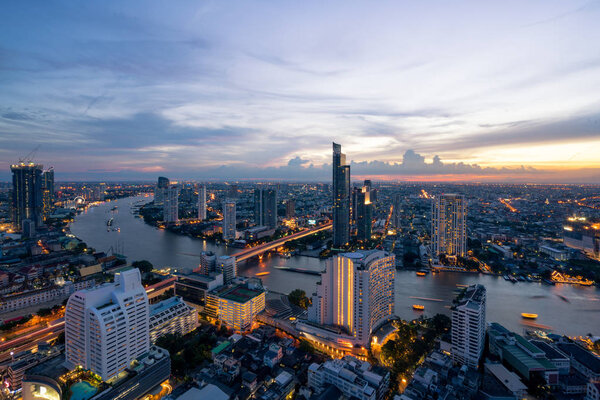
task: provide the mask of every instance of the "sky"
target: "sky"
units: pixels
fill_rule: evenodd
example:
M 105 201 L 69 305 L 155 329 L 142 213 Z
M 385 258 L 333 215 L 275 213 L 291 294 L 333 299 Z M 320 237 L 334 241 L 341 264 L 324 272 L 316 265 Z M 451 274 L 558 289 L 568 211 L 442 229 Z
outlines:
M 339 142 L 351 163 L 352 178 L 407 181 L 471 181 L 600 183 L 600 1 L 567 0 L 511 1 L 260 1 L 111 1 L 83 2 L 48 0 L 0 3 L 0 180 L 10 179 L 10 166 L 39 146 L 34 160 L 55 168 L 57 180 L 97 180 L 154 179 L 161 174 L 172 179 L 246 179 L 331 180 L 331 141 Z

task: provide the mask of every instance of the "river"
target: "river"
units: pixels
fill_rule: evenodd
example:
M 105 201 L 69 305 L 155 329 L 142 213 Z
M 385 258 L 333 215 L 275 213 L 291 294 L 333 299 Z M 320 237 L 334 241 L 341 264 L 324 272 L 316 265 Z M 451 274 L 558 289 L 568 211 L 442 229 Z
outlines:
M 412 271 L 396 271 L 395 288 L 396 315 L 408 321 L 424 313 L 413 311 L 412 304 L 421 304 L 425 306 L 424 315 L 449 314 L 449 307 L 458 286 L 479 283 L 485 285 L 487 292 L 487 320 L 501 323 L 509 329 L 520 333 L 526 328 L 520 315 L 523 311 L 540 315 L 535 323 L 551 327 L 556 333 L 572 335 L 600 334 L 600 290 L 594 287 L 584 287 L 569 285 L 548 286 L 540 283 L 519 282 L 515 283 L 507 282 L 501 277 L 479 274 L 445 272 L 419 277 Z M 210 250 L 220 255 L 236 253 L 240 249 L 215 244 L 162 230 L 149 226 L 131 212 L 131 207 L 138 201 L 148 201 L 152 198 L 133 197 L 105 203 L 88 209 L 76 217 L 71 226 L 71 232 L 97 251 L 107 251 L 111 248 L 126 255 L 130 261 L 146 259 L 158 268 L 167 266 L 188 271 L 198 265 L 200 251 Z M 301 288 L 309 294 L 313 292 L 318 276 L 280 270 L 276 266 L 290 266 L 318 271 L 324 269 L 325 261 L 314 258 L 297 256 L 287 259 L 274 255 L 265 255 L 261 261 L 253 259 L 238 264 L 238 274 L 248 276 L 259 275 L 267 289 L 287 293 L 296 288 Z M 120 228 L 120 232 L 107 230 L 106 221 L 114 217 L 113 227 Z

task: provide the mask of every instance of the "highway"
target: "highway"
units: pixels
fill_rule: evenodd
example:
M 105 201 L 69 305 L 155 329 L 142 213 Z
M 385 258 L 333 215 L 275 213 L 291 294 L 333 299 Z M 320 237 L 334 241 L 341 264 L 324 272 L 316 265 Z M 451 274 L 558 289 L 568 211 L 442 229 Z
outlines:
M 64 324 L 65 326 L 64 318 L 52 322 L 48 327 L 32 332 L 9 341 L 4 342 L 0 344 L 0 363 L 9 360 L 11 356 L 10 352 L 18 353 L 19 352 L 29 350 L 33 348 L 38 344 L 58 337 L 64 330 Z
M 244 249 L 237 253 L 233 254 L 237 262 L 243 261 L 250 258 L 261 254 L 267 251 L 275 249 L 289 241 L 305 237 L 321 231 L 327 230 L 332 228 L 332 222 L 311 229 L 307 229 L 279 239 L 251 248 Z

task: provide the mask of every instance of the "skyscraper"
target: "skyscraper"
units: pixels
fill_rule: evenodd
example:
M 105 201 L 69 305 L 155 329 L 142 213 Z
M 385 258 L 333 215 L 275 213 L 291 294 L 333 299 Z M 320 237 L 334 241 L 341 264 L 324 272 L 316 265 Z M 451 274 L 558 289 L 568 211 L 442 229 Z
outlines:
M 66 363 L 69 368 L 80 366 L 97 374 L 105 381 L 111 379 L 130 366 L 132 361 L 148 351 L 150 347 L 149 328 L 149 306 L 147 294 L 141 283 L 141 276 L 138 269 L 134 268 L 116 273 L 114 283 L 75 292 L 68 300 L 65 312 L 65 346 Z
M 350 219 L 350 166 L 346 164 L 346 155 L 341 152 L 341 145 L 333 143 L 333 185 L 332 189 L 333 201 L 332 207 L 333 219 L 333 245 L 336 247 L 345 246 L 349 241 Z
M 232 199 L 226 199 L 223 204 L 223 223 L 222 227 L 224 240 L 230 240 L 236 238 L 236 223 L 237 225 L 236 216 L 236 201 Z
M 224 284 L 230 283 L 237 275 L 237 271 L 236 258 L 231 256 L 223 256 L 219 256 L 216 260 L 216 271 L 223 274 L 223 280 Z
M 277 225 L 277 190 L 273 188 L 258 188 L 254 190 L 254 215 L 255 223 L 259 226 L 266 226 L 270 228 L 275 228 Z
M 379 326 L 394 315 L 394 295 L 395 255 L 386 252 L 375 250 L 369 250 L 360 252 L 346 253 L 335 256 L 327 261 L 326 271 L 321 274 L 321 281 L 312 297 L 312 303 L 308 311 L 308 320 L 324 325 L 335 325 L 343 327 L 354 337 L 355 344 L 368 345 L 371 333 L 376 330 Z
M 476 369 L 484 349 L 485 342 L 486 322 L 486 288 L 482 285 L 478 284 L 469 286 L 457 298 L 452 308 L 452 326 L 451 330 L 452 352 L 453 361 Z
M 197 204 L 198 208 L 198 219 L 201 220 L 205 220 L 207 217 L 206 195 L 206 186 L 201 184 L 198 188 L 198 200 Z
M 169 185 L 169 179 L 165 177 L 159 177 L 155 188 L 154 203 L 155 206 L 162 206 L 164 202 L 165 193 L 167 188 Z
M 44 219 L 48 217 L 51 213 L 53 208 L 55 199 L 54 194 L 54 171 L 53 167 L 52 167 L 42 173 L 42 193 L 43 213 Z
M 42 214 L 43 210 L 42 187 L 42 172 L 43 166 L 32 162 L 19 162 L 21 163 L 11 165 L 11 170 L 13 175 L 12 202 L 12 217 L 13 225 L 16 230 L 22 230 L 22 225 L 24 220 L 31 220 L 36 227 L 41 225 Z
M 179 185 L 175 183 L 176 184 L 169 184 L 165 190 L 164 188 L 163 211 L 163 221 L 169 223 L 178 222 L 178 207 L 179 189 Z
M 363 241 L 367 240 L 371 238 L 372 230 L 373 208 L 371 197 L 372 192 L 370 186 L 370 181 L 366 181 L 365 184 L 362 188 L 354 190 L 354 200 L 353 213 L 355 216 L 355 222 L 357 230 L 357 239 Z
M 432 208 L 432 254 L 436 256 L 443 254 L 451 256 L 465 256 L 466 252 L 466 203 L 463 195 L 453 194 L 443 194 L 435 197 Z
M 286 206 L 286 218 L 291 218 L 295 217 L 295 200 L 293 199 L 288 199 L 285 204 Z

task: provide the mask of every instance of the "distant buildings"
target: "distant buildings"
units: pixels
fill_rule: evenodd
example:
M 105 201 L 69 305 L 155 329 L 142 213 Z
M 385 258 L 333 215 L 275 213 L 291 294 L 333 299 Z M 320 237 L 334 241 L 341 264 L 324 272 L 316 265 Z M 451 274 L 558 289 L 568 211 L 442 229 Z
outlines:
M 328 386 L 332 385 L 339 389 L 346 398 L 355 398 L 361 400 L 375 400 L 382 399 L 385 395 L 388 389 L 390 380 L 390 376 L 388 371 L 382 368 L 374 369 L 368 362 L 359 360 L 351 356 L 346 356 L 342 359 L 329 360 L 321 364 L 314 363 L 309 366 L 308 371 L 308 386 L 320 394 L 325 391 Z
M 34 227 L 40 226 L 42 222 L 43 207 L 42 186 L 42 173 L 43 165 L 31 162 L 19 162 L 21 163 L 11 165 L 12 176 L 13 180 L 12 203 L 12 219 L 15 230 L 22 230 L 23 221 L 29 220 L 33 222 Z
M 459 256 L 464 257 L 466 254 L 466 224 L 467 214 L 465 199 L 463 195 L 451 194 L 443 194 L 435 197 L 432 208 L 432 254 L 436 256 L 443 254 L 450 256 Z
M 277 227 L 277 190 L 274 188 L 258 188 L 254 190 L 254 219 L 257 226 L 265 226 L 271 228 Z
M 43 215 L 44 219 L 48 217 L 52 212 L 54 207 L 55 196 L 54 191 L 54 169 L 51 167 L 50 169 L 46 170 L 42 173 L 42 193 Z
M 264 310 L 265 306 L 265 291 L 260 283 L 259 279 L 249 279 L 244 283 L 219 287 L 208 293 L 205 311 L 208 316 L 220 320 L 229 327 L 237 331 L 244 331 L 250 328 L 256 315 Z
M 222 228 L 223 232 L 223 240 L 231 240 L 236 239 L 236 226 L 237 222 L 236 211 L 236 201 L 232 199 L 226 199 L 223 204 L 223 224 Z
M 295 217 L 295 207 L 296 201 L 293 199 L 289 199 L 285 202 L 286 210 L 286 218 L 291 218 Z
M 374 193 L 371 188 L 370 181 L 366 180 L 364 185 L 360 188 L 355 188 L 353 192 L 353 207 L 354 223 L 356 224 L 357 234 L 357 239 L 363 241 L 367 240 L 371 238 L 373 213 L 374 206 L 371 197 Z
M 563 228 L 563 243 L 568 247 L 580 250 L 590 257 L 600 261 L 600 223 L 589 223 L 586 218 L 580 217 L 571 217 Z
M 485 344 L 486 324 L 486 290 L 484 286 L 479 284 L 472 285 L 462 291 L 458 296 L 452 308 L 452 327 L 451 331 L 452 347 L 452 357 L 454 362 L 476 369 L 483 352 Z
M 333 247 L 339 247 L 344 246 L 349 242 L 350 224 L 350 166 L 346 164 L 346 155 L 341 152 L 341 145 L 333 143 L 333 182 L 332 191 L 333 201 L 332 205 L 333 223 Z
M 151 343 L 154 343 L 161 337 L 168 334 L 177 334 L 182 336 L 192 331 L 197 327 L 198 319 L 198 312 L 192 307 L 186 304 L 181 297 L 174 296 L 151 306 L 150 309 L 149 330 Z
M 199 220 L 205 220 L 207 217 L 206 195 L 206 186 L 201 184 L 198 188 L 198 198 L 197 202 L 198 212 L 197 216 Z
M 321 325 L 333 325 L 344 328 L 353 343 L 365 346 L 369 345 L 370 335 L 381 325 L 394 315 L 394 289 L 395 255 L 382 251 L 370 250 L 358 252 L 340 254 L 328 260 L 326 270 L 322 275 L 308 311 L 308 320 Z
M 164 191 L 163 208 L 163 221 L 167 223 L 173 223 L 178 221 L 178 204 L 179 192 L 180 188 L 178 184 L 169 184 Z
M 155 188 L 154 199 L 154 205 L 158 206 L 162 206 L 164 202 L 165 193 L 167 188 L 169 185 L 169 179 L 165 177 L 159 177 Z
M 147 294 L 142 284 L 139 269 L 132 268 L 115 274 L 115 282 L 92 289 L 77 291 L 68 300 L 65 313 L 66 366 L 71 369 L 80 366 L 97 374 L 104 380 L 109 380 L 125 370 L 135 359 L 148 352 L 150 347 L 149 324 L 149 307 Z

